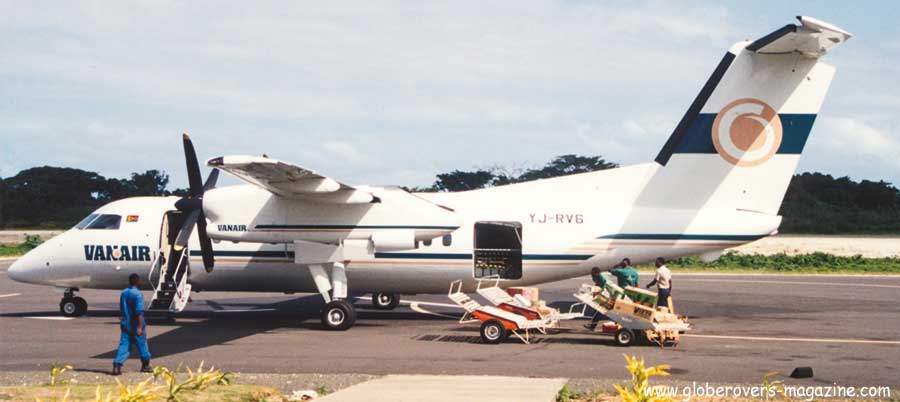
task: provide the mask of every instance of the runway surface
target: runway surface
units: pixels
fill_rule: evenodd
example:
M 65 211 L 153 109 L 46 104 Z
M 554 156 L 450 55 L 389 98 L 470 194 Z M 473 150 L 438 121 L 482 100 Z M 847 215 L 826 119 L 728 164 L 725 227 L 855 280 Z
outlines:
M 155 363 L 196 365 L 202 360 L 231 371 L 279 373 L 448 374 L 474 374 L 582 378 L 625 378 L 623 352 L 644 357 L 649 364 L 670 364 L 674 380 L 759 384 L 765 372 L 776 371 L 786 374 L 798 366 L 812 366 L 815 376 L 809 384 L 888 385 L 900 389 L 900 277 L 846 277 L 828 276 L 680 275 L 675 271 L 674 296 L 679 313 L 689 315 L 695 328 L 676 348 L 614 346 L 610 337 L 586 333 L 581 327 L 587 320 L 566 321 L 562 333 L 544 336 L 532 346 L 513 341 L 498 345 L 479 344 L 478 325 L 459 325 L 456 320 L 460 313 L 443 295 L 404 296 L 406 301 L 422 301 L 411 306 L 407 303 L 393 311 L 379 311 L 360 308 L 356 326 L 348 332 L 329 332 L 319 328 L 318 308 L 322 305 L 318 295 L 280 295 L 249 293 L 198 293 L 176 322 L 151 322 L 149 342 Z M 4 275 L 10 262 L 0 262 L 0 371 L 43 370 L 52 362 L 68 362 L 83 370 L 108 370 L 118 338 L 117 291 L 80 291 L 90 304 L 88 316 L 67 320 L 58 313 L 59 294 L 51 288 L 15 283 Z M 574 299 L 571 294 L 588 277 L 542 285 L 540 296 L 556 307 L 566 308 Z M 359 299 L 358 307 L 369 303 Z

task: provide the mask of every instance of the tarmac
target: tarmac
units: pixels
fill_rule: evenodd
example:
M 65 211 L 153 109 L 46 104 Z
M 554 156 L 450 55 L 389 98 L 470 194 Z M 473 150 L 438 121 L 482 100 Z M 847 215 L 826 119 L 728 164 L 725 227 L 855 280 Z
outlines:
M 201 360 L 226 370 L 244 373 L 312 373 L 324 375 L 349 374 L 379 377 L 392 374 L 519 377 L 551 379 L 565 378 L 582 388 L 603 387 L 629 379 L 622 354 L 643 357 L 649 365 L 671 364 L 671 381 L 686 383 L 697 382 L 759 384 L 766 372 L 790 373 L 795 367 L 808 366 L 814 369 L 814 378 L 802 380 L 786 379 L 790 384 L 887 386 L 900 389 L 900 288 L 900 276 L 760 275 L 674 274 L 673 294 L 678 312 L 689 316 L 694 328 L 675 349 L 650 346 L 616 347 L 610 337 L 588 333 L 581 327 L 587 320 L 567 321 L 558 333 L 539 337 L 531 346 L 512 340 L 499 345 L 480 344 L 477 324 L 459 325 L 460 311 L 443 295 L 404 296 L 404 303 L 392 312 L 367 309 L 368 300 L 358 299 L 359 317 L 356 326 L 345 333 L 320 330 L 318 310 L 322 303 L 319 296 L 251 293 L 196 293 L 190 306 L 174 321 L 151 319 L 149 344 L 156 364 L 196 366 Z M 118 337 L 117 292 L 89 290 L 79 292 L 90 304 L 89 315 L 73 320 L 58 313 L 59 293 L 51 288 L 13 282 L 4 275 L 10 261 L 0 262 L 0 372 L 44 371 L 53 362 L 67 362 L 82 371 L 100 373 L 109 369 Z M 557 308 L 567 309 L 579 284 L 588 281 L 587 277 L 541 285 L 541 297 Z M 136 370 L 140 362 L 126 364 L 126 370 Z

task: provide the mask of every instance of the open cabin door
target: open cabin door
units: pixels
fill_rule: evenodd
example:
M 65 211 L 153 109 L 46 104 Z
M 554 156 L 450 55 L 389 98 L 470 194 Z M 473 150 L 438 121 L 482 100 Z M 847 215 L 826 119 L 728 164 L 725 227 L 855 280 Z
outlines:
M 518 222 L 481 221 L 474 224 L 474 246 L 473 250 L 474 278 L 493 276 L 497 276 L 501 279 L 520 279 L 522 275 L 522 224 Z
M 191 286 L 188 282 L 189 270 L 189 246 L 178 251 L 173 247 L 179 232 L 186 218 L 185 214 L 179 211 L 169 211 L 164 216 L 160 234 L 160 259 L 157 263 L 159 270 L 158 282 L 154 287 L 154 294 L 148 310 L 156 310 L 174 312 L 180 312 L 185 306 L 189 298 Z

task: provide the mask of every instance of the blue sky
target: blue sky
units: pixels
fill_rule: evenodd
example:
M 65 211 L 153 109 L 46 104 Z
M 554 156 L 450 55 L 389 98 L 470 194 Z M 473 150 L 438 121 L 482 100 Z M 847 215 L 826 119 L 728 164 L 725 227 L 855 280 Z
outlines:
M 900 35 L 898 6 L 885 2 L 631 2 L 349 2 L 303 5 L 292 2 L 82 2 L 0 2 L 0 137 L 0 176 L 10 176 L 25 168 L 42 165 L 73 166 L 120 178 L 135 170 L 162 169 L 171 174 L 174 186 L 185 186 L 179 133 L 191 133 L 201 158 L 240 153 L 261 154 L 300 164 L 349 183 L 427 185 L 442 171 L 502 165 L 512 170 L 541 164 L 562 153 L 601 155 L 624 165 L 652 160 L 730 43 L 755 38 L 793 21 L 796 14 L 815 16 L 849 30 L 856 36 L 825 58 L 838 70 L 803 157 L 800 170 L 900 182 Z

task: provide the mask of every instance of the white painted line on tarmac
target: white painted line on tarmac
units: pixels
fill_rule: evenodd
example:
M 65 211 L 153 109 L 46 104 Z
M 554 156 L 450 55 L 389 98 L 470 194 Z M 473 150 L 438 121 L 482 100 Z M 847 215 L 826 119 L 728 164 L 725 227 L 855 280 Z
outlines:
M 818 338 L 793 338 L 771 337 L 738 336 L 716 335 L 690 334 L 683 334 L 684 337 L 739 340 L 760 341 L 793 342 L 833 343 L 860 344 L 900 345 L 900 341 L 896 340 L 877 340 L 855 339 L 840 339 Z
M 734 279 L 685 279 L 685 281 L 694 282 L 722 282 L 745 283 L 755 283 L 780 285 L 806 285 L 829 286 L 851 286 L 862 287 L 885 288 L 900 289 L 900 285 L 871 284 L 861 283 L 822 282 L 785 281 L 748 280 Z
M 407 304 L 411 305 L 413 304 L 429 306 L 440 307 L 452 308 L 457 309 L 463 309 L 459 305 L 443 303 L 420 301 L 413 301 L 405 300 L 401 299 L 400 304 Z M 372 301 L 371 297 L 356 297 L 356 299 L 363 300 Z
M 27 316 L 22 318 L 26 318 L 29 319 L 50 320 L 63 321 L 76 319 L 74 318 L 76 317 L 69 317 L 49 316 Z
M 13 294 L 8 294 L 0 295 L 0 298 L 4 298 L 17 296 L 22 295 L 19 293 L 11 293 Z
M 410 308 L 414 311 L 423 314 L 436 316 L 454 319 L 458 319 L 458 317 L 450 315 L 432 312 L 420 307 L 418 302 L 410 302 Z

